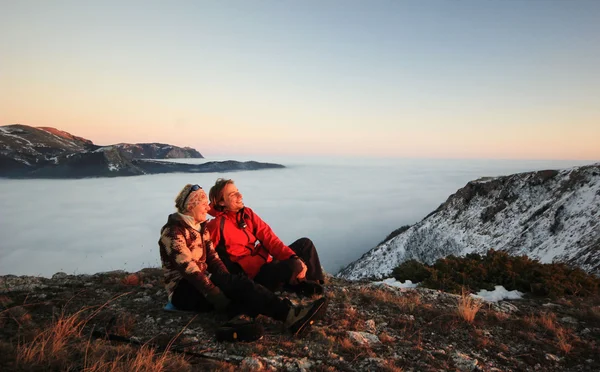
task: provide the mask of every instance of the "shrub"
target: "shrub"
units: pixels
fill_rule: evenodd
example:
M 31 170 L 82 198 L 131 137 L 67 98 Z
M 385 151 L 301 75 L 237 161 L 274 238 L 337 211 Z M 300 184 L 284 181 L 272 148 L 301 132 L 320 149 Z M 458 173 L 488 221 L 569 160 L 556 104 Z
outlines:
M 495 285 L 502 285 L 508 290 L 518 290 L 522 292 L 529 292 L 535 295 L 556 297 L 566 295 L 572 295 L 585 296 L 599 294 L 600 279 L 577 268 L 573 268 L 561 263 L 542 264 L 525 256 L 511 256 L 507 253 L 502 251 L 489 250 L 486 255 L 469 254 L 464 257 L 449 256 L 445 258 L 438 259 L 433 265 L 425 265 L 414 260 L 407 261 L 395 268 L 392 273 L 397 280 L 409 280 L 420 282 L 422 286 L 454 293 L 461 293 L 463 287 L 470 291 L 476 291 L 482 289 L 493 290 Z
M 421 282 L 430 277 L 431 273 L 429 269 L 421 263 L 415 260 L 409 260 L 404 262 L 398 266 L 393 270 L 393 276 L 395 279 L 403 282 L 407 280 L 410 280 L 414 282 Z

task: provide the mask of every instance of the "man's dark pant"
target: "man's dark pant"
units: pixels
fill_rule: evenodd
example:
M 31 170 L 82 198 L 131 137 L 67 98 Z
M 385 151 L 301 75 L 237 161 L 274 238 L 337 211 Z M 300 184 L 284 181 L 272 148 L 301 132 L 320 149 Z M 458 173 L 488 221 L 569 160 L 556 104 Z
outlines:
M 245 314 L 255 318 L 259 313 L 273 318 L 277 320 L 284 320 L 290 308 L 289 301 L 282 300 L 277 297 L 269 290 L 261 285 L 254 282 L 243 275 L 221 274 L 215 274 L 211 276 L 211 280 L 232 302 L 228 310 L 226 315 L 230 317 L 239 314 Z M 181 310 L 204 312 L 215 310 L 213 306 L 187 279 L 182 279 L 177 285 L 172 296 L 171 302 L 177 308 Z
M 254 281 L 273 291 L 279 290 L 284 285 L 289 283 L 292 275 L 291 260 L 285 260 L 281 261 L 275 260 L 271 262 L 264 264 L 255 278 Z M 288 246 L 296 253 L 296 255 L 303 260 L 307 267 L 306 280 L 320 284 L 324 284 L 324 278 L 318 254 L 314 245 L 310 239 L 305 237 L 297 240 Z

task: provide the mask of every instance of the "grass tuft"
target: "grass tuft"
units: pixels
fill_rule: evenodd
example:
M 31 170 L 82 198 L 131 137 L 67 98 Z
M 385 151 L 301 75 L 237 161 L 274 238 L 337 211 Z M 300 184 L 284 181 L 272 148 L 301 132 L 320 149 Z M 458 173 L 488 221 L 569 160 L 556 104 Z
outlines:
M 458 305 L 457 312 L 462 319 L 468 323 L 473 323 L 476 315 L 484 303 L 472 297 L 469 292 L 465 289 L 463 289 L 461 296 L 458 301 Z

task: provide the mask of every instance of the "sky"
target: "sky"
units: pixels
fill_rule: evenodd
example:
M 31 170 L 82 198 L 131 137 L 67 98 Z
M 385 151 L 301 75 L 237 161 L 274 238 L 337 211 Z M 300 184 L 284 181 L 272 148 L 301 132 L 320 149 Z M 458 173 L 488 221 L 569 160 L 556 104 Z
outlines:
M 429 158 L 579 159 L 600 160 L 600 3 L 596 1 L 400 1 L 309 0 L 305 1 L 175 1 L 133 0 L 122 1 L 0 0 L 0 126 L 14 123 L 55 127 L 104 145 L 122 142 L 158 142 L 194 147 L 206 156 L 225 154 L 327 155 Z
M 564 168 L 587 163 L 583 161 L 570 161 L 382 159 L 377 158 L 349 159 L 334 156 L 308 159 L 287 156 L 275 159 L 287 168 L 229 173 L 167 174 L 109 178 L 93 178 L 73 180 L 24 180 L 0 179 L 0 210 L 2 214 L 0 226 L 0 275 L 41 275 L 47 277 L 61 271 L 70 274 L 89 274 L 112 270 L 138 271 L 144 267 L 160 267 L 158 244 L 159 232 L 169 214 L 175 212 L 174 199 L 186 183 L 197 183 L 208 191 L 218 177 L 232 178 L 243 195 L 245 205 L 253 209 L 285 243 L 289 244 L 301 237 L 309 237 L 315 243 L 322 265 L 328 273 L 334 274 L 385 239 L 388 234 L 404 225 L 411 225 L 421 220 L 469 181 L 485 176 L 497 176 L 532 170 Z M 205 159 L 191 159 L 201 163 Z

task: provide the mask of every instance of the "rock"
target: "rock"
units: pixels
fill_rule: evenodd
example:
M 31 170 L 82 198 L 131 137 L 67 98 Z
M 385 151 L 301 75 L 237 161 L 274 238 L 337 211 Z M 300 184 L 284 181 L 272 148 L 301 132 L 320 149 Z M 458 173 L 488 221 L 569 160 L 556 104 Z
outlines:
M 363 332 L 347 331 L 347 333 L 350 339 L 355 343 L 359 345 L 368 345 L 379 344 L 380 342 L 379 338 L 375 335 L 367 332 Z
M 547 353 L 546 352 L 545 357 L 546 359 L 552 361 L 558 362 L 562 359 L 561 358 L 553 354 Z
M 545 303 L 547 304 L 543 304 L 542 306 L 550 308 L 557 308 L 561 307 L 561 305 L 553 303 Z
M 310 371 L 313 366 L 313 363 L 306 358 L 302 358 L 297 360 L 296 359 L 296 364 L 299 370 L 302 372 Z
M 505 301 L 500 301 L 496 303 L 492 303 L 492 308 L 496 311 L 504 313 L 511 314 L 516 312 L 519 310 L 517 306 L 509 302 Z
M 452 358 L 457 368 L 462 371 L 472 371 L 477 368 L 478 364 L 478 360 L 474 359 L 463 353 L 457 352 L 455 352 L 452 356 Z
M 149 296 L 144 296 L 142 297 L 133 299 L 134 302 L 147 303 L 152 302 L 152 298 Z
M 259 371 L 264 369 L 264 365 L 263 364 L 259 359 L 251 357 L 247 357 L 242 360 L 242 361 L 240 365 L 241 370 L 244 371 Z
M 560 318 L 560 320 L 561 322 L 575 325 L 579 323 L 578 322 L 575 318 L 568 316 L 564 316 L 566 317 Z
M 68 276 L 69 275 L 63 272 L 58 272 L 54 274 L 51 279 L 54 280 L 59 280 L 66 279 Z

